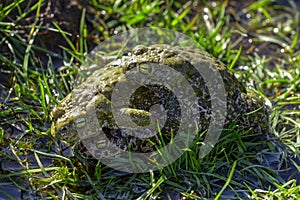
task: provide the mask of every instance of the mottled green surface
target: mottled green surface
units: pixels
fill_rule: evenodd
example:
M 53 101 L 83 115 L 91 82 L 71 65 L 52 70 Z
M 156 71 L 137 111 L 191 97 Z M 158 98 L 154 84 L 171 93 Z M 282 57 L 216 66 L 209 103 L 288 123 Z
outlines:
M 91 111 L 95 111 L 99 121 L 99 125 L 111 142 L 116 143 L 125 151 L 129 142 L 133 151 L 148 152 L 154 149 L 147 139 L 143 140 L 131 136 L 127 137 L 119 128 L 114 121 L 111 109 L 111 95 L 116 83 L 121 83 L 126 81 L 125 72 L 135 68 L 141 73 L 151 73 L 151 63 L 156 63 L 166 65 L 174 69 L 182 74 L 190 84 L 199 100 L 197 106 L 200 114 L 199 131 L 201 132 L 206 130 L 210 121 L 211 115 L 211 97 L 203 79 L 199 73 L 192 65 L 198 65 L 202 67 L 215 66 L 222 76 L 227 98 L 227 116 L 225 122 L 225 127 L 232 123 L 236 124 L 238 128 L 249 130 L 249 134 L 259 135 L 265 137 L 268 132 L 268 114 L 263 102 L 245 88 L 223 64 L 218 62 L 202 50 L 189 48 L 177 47 L 173 47 L 165 45 L 155 45 L 150 47 L 138 46 L 134 48 L 130 55 L 125 55 L 119 59 L 97 70 L 67 96 L 52 112 L 53 120 L 52 133 L 59 138 L 67 141 L 71 143 L 78 140 L 76 128 L 82 130 L 82 127 L 89 125 L 87 114 Z M 163 105 L 165 110 L 168 112 L 166 122 L 162 132 L 166 137 L 170 136 L 171 130 L 175 133 L 179 126 L 181 113 L 180 107 L 174 95 L 165 88 L 153 85 L 153 86 L 141 87 L 137 89 L 132 98 L 130 104 L 130 108 L 121 109 L 120 113 L 126 115 L 130 115 L 135 123 L 142 126 L 147 124 L 150 120 L 151 114 L 149 110 L 152 105 L 157 104 Z M 86 129 L 85 136 L 93 140 L 98 139 L 94 130 Z M 110 142 L 98 138 L 101 144 L 100 146 L 104 147 Z M 151 141 L 158 141 L 158 136 L 152 136 Z

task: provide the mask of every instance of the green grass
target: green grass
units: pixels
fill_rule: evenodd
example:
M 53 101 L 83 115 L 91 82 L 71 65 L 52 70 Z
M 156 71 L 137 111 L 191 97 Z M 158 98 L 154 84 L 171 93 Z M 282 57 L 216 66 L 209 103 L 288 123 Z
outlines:
M 269 0 L 260 0 L 237 9 L 232 2 L 224 1 L 215 3 L 205 2 L 196 5 L 192 0 L 181 4 L 174 1 L 163 2 L 158 0 L 150 1 L 105 1 L 91 0 L 82 2 L 86 7 L 81 13 L 78 29 L 78 40 L 72 40 L 72 32 L 65 31 L 63 25 L 54 22 L 50 26 L 43 24 L 37 16 L 44 11 L 44 1 L 40 0 L 28 7 L 24 6 L 23 0 L 4 5 L 0 3 L 0 55 L 1 71 L 8 80 L 0 83 L 0 150 L 1 162 L 13 161 L 21 166 L 21 170 L 0 170 L 0 182 L 13 184 L 22 191 L 27 190 L 23 181 L 28 179 L 33 191 L 45 199 L 59 198 L 90 199 L 105 197 L 109 199 L 154 199 L 169 195 L 170 199 L 181 196 L 189 199 L 226 198 L 226 192 L 231 191 L 238 198 L 245 198 L 241 193 L 247 193 L 251 199 L 296 199 L 300 196 L 298 183 L 294 180 L 285 182 L 265 163 L 268 158 L 279 157 L 281 162 L 289 159 L 289 155 L 299 158 L 300 142 L 300 88 L 299 11 L 290 0 L 291 7 L 274 4 Z M 211 54 L 229 66 L 239 79 L 252 88 L 271 106 L 271 130 L 277 136 L 275 140 L 251 142 L 247 140 L 247 130 L 238 130 L 234 125 L 225 130 L 213 151 L 202 159 L 198 158 L 200 143 L 194 142 L 189 149 L 175 162 L 161 170 L 142 174 L 126 174 L 112 170 L 100 162 L 83 158 L 79 155 L 69 157 L 62 154 L 63 148 L 56 153 L 50 153 L 53 146 L 60 147 L 50 133 L 51 118 L 49 114 L 55 105 L 72 90 L 80 64 L 88 51 L 96 44 L 114 34 L 133 28 L 145 26 L 162 27 L 182 32 L 193 38 Z M 63 53 L 53 52 L 37 43 L 41 30 L 58 33 L 64 42 L 58 47 Z M 43 164 L 44 157 L 53 159 L 53 165 Z M 63 61 L 63 67 L 56 68 L 55 58 Z M 37 166 L 31 168 L 27 157 L 32 157 Z M 47 56 L 47 62 L 43 62 L 39 57 L 40 53 Z M 25 19 L 31 16 L 31 20 L 27 24 Z

